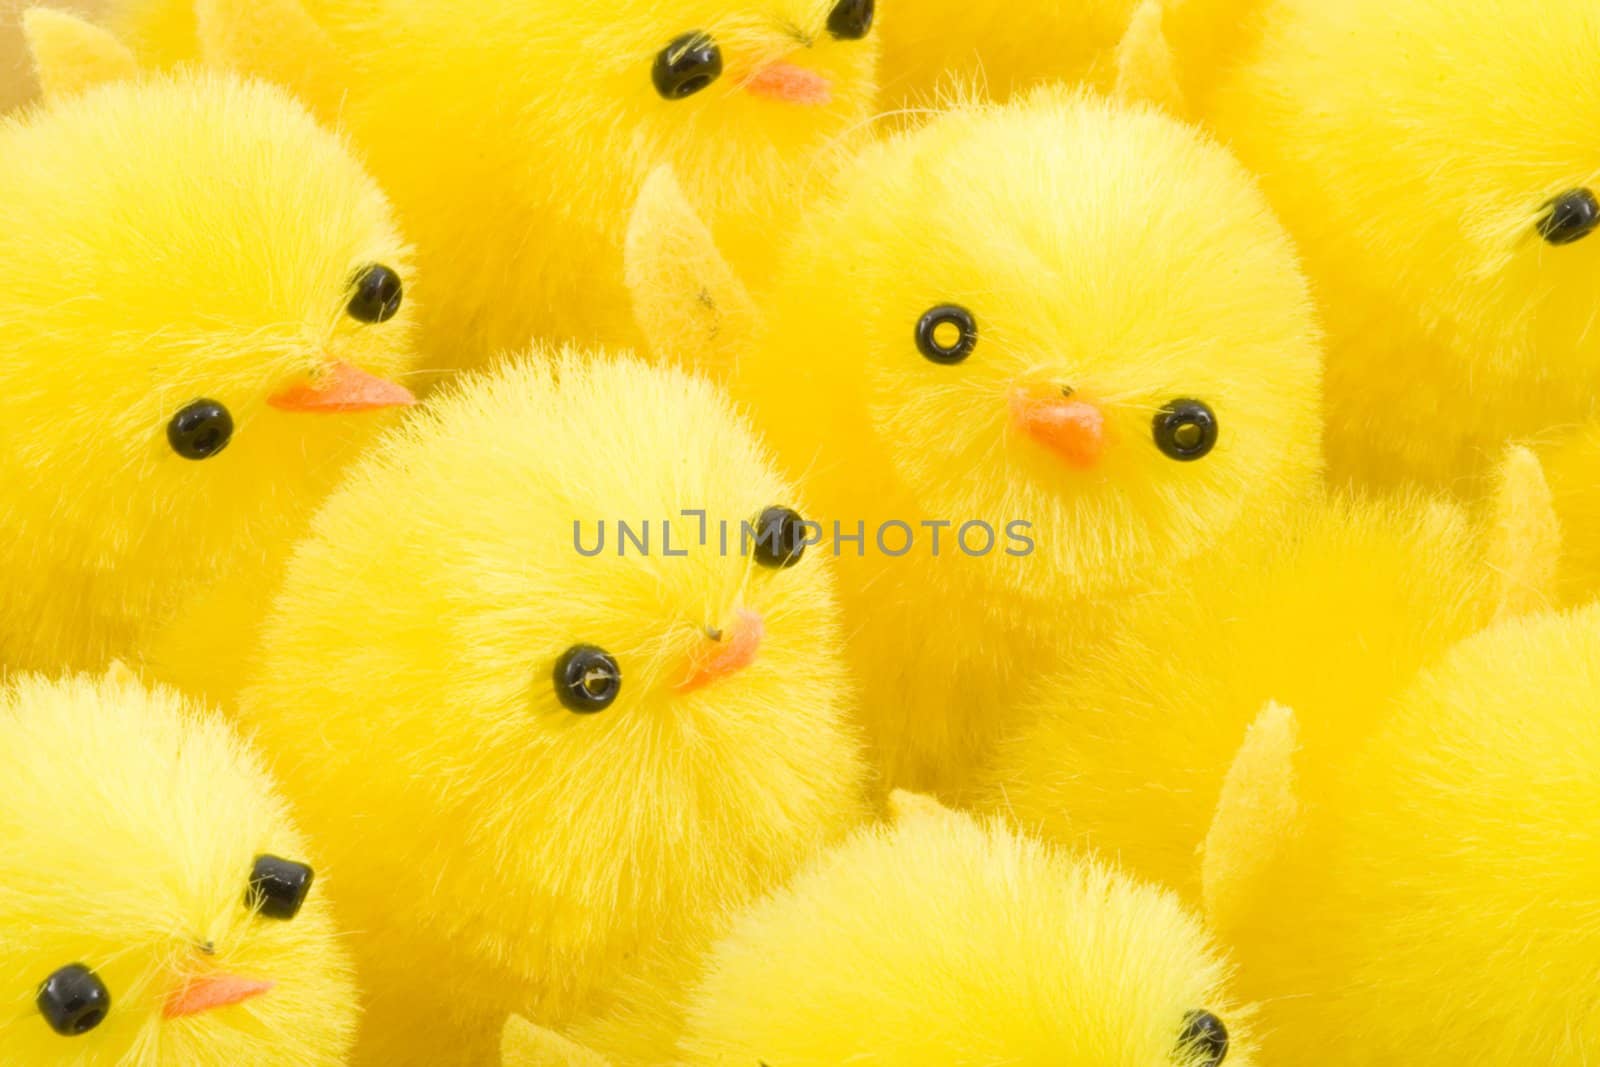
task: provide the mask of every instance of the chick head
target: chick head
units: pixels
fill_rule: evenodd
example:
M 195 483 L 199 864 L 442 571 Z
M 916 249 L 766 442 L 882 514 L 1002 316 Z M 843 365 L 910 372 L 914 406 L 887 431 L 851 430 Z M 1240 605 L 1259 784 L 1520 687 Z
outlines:
M 399 906 L 391 886 L 414 885 L 398 921 L 448 943 L 461 975 L 488 975 L 550 1018 L 647 937 L 665 941 L 673 928 L 784 875 L 811 849 L 861 818 L 864 804 L 858 741 L 842 720 L 846 691 L 836 610 L 821 555 L 801 545 L 803 505 L 774 473 L 747 426 L 709 383 L 635 362 L 571 353 L 539 355 L 446 390 L 425 412 L 367 456 L 330 500 L 296 555 L 266 633 L 260 676 L 242 698 L 244 715 L 279 756 L 316 829 L 363 857 L 350 896 L 367 917 Z
M 843 487 L 836 499 L 869 503 L 894 485 L 916 513 L 951 522 L 1032 523 L 1035 557 L 994 571 L 1010 591 L 1048 599 L 1116 589 L 1194 556 L 1222 540 L 1240 517 L 1286 499 L 1310 485 L 1320 457 L 1318 333 L 1291 245 L 1243 169 L 1220 148 L 1159 113 L 1048 89 L 1009 107 L 965 107 L 868 150 L 840 180 L 839 191 L 810 215 L 776 295 L 762 357 L 741 366 L 786 454 L 810 455 L 819 436 L 844 443 L 815 469 L 818 481 Z
M 1399 329 L 1431 339 L 1411 346 L 1410 358 L 1435 347 L 1445 365 L 1382 366 L 1355 356 L 1335 389 L 1346 396 L 1349 447 L 1368 449 L 1387 415 L 1361 412 L 1361 404 L 1404 402 L 1404 388 L 1375 400 L 1362 376 L 1391 375 L 1403 382 L 1467 370 L 1472 387 L 1416 413 L 1411 432 L 1425 440 L 1391 443 L 1418 460 L 1472 434 L 1473 423 L 1537 433 L 1558 417 L 1541 418 L 1551 397 L 1584 400 L 1600 380 L 1600 337 L 1593 324 L 1600 283 L 1600 151 L 1592 132 L 1600 122 L 1599 10 L 1583 0 L 1487 0 L 1479 3 L 1292 0 L 1270 6 L 1255 53 L 1215 98 L 1212 119 L 1263 178 L 1325 288 L 1331 324 L 1345 348 L 1371 347 Z M 1462 474 L 1439 456 L 1428 465 L 1434 473 Z M 1375 322 L 1375 307 L 1400 319 Z
M 225 77 L 180 75 L 101 85 L 0 124 L 0 348 L 0 524 L 9 532 L 7 588 L 36 625 L 8 658 L 24 665 L 103 661 L 161 622 L 189 588 L 257 555 L 310 509 L 344 460 L 378 428 L 371 411 L 413 402 L 397 379 L 410 367 L 409 312 L 402 299 L 408 259 L 382 195 L 337 138 L 279 90 Z
M 0 827 L 7 843 L 0 860 L 0 1031 L 8 1061 L 139 1067 L 216 1067 L 273 1061 L 329 1067 L 346 1062 L 359 1009 L 350 967 L 301 839 L 266 772 L 223 723 L 169 690 L 146 691 L 129 677 L 47 679 L 24 674 L 0 689 L 0 770 L 7 784 L 0 806 Z

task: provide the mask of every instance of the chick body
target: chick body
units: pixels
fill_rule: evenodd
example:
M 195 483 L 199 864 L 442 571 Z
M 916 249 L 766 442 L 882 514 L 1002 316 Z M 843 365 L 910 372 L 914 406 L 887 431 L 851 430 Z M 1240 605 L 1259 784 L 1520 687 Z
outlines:
M 738 362 L 734 391 L 751 403 L 785 464 L 814 490 L 826 551 L 837 551 L 853 665 L 865 682 L 864 711 L 886 784 L 958 797 L 1006 720 L 1015 688 L 1046 663 L 1067 660 L 1103 625 L 1109 604 L 1154 584 L 1312 490 L 1319 467 L 1319 356 L 1316 327 L 1290 245 L 1247 176 L 1224 151 L 1164 115 L 1052 90 L 1007 107 L 966 107 L 865 151 L 803 225 L 770 301 L 764 337 Z M 953 309 L 969 316 L 973 343 L 957 342 L 952 321 L 931 333 L 964 357 L 937 361 L 919 350 L 922 318 Z M 1209 441 L 1196 421 L 1192 452 L 1175 460 L 1158 445 L 1158 424 L 1181 407 L 1217 431 Z
M 829 31 L 832 0 L 688 0 L 665 7 L 651 0 L 592 3 L 587 0 L 470 0 L 285 1 L 315 41 L 254 29 L 263 6 L 241 0 L 201 0 L 206 59 L 284 79 L 350 132 L 395 200 L 428 282 L 422 327 L 430 369 L 453 370 L 526 347 L 532 339 L 637 345 L 623 273 L 623 235 L 640 186 L 653 166 L 669 163 L 711 219 L 726 249 L 765 269 L 772 230 L 792 215 L 794 193 L 839 137 L 868 118 L 875 91 L 876 34 L 854 39 Z M 123 22 L 155 57 L 172 60 L 194 52 L 195 17 L 185 0 L 130 0 L 122 5 Z M 664 50 L 692 33 L 715 43 L 720 76 L 692 95 L 666 100 L 653 84 L 653 69 Z
M 689 1067 L 761 1062 L 813 1067 L 850 1062 L 903 1065 L 933 1062 L 1091 1067 L 1236 1067 L 1254 1062 L 1253 1016 L 1229 995 L 1229 970 L 1202 929 L 1169 893 L 1133 881 L 1098 861 L 1067 854 L 1015 833 L 1000 822 L 952 812 L 925 799 L 898 794 L 891 800 L 892 822 L 868 827 L 809 863 L 788 883 L 731 918 L 683 979 L 638 987 L 623 1013 L 575 1027 L 569 1040 L 513 1022 L 508 1031 L 506 1067 L 588 1067 L 593 1064 Z M 1182 1037 L 1203 1014 L 1221 1039 L 1203 1047 Z
M 1580 1064 L 1600 1056 L 1600 1014 L 1594 1003 L 1597 892 L 1600 856 L 1591 827 L 1600 736 L 1592 710 L 1600 699 L 1600 607 L 1509 621 L 1471 639 L 1419 675 L 1369 742 L 1340 755 L 1322 796 L 1305 791 L 1305 816 L 1283 862 L 1269 872 L 1250 923 L 1228 933 L 1241 952 L 1241 981 L 1257 992 L 1270 990 L 1262 1027 L 1273 1034 L 1263 1053 L 1290 1064 L 1331 1060 L 1350 1065 Z
M 35 675 L 17 675 L 0 688 L 0 776 L 7 784 L 0 802 L 0 953 L 0 1044 L 11 1067 L 72 1063 L 90 1067 L 217 1067 L 276 1062 L 332 1067 L 347 1061 L 359 1009 L 348 952 L 337 935 L 322 885 L 316 880 L 291 919 L 265 915 L 250 887 L 257 859 L 264 854 L 303 865 L 308 855 L 274 783 L 222 719 L 168 689 L 144 690 L 124 671 L 109 677 L 78 676 L 56 681 Z M 108 999 L 97 1020 L 75 1015 L 81 1033 L 63 1037 L 44 1016 L 39 1000 L 46 981 L 75 964 L 88 969 Z
M 867 815 L 861 743 L 848 724 L 840 629 L 825 560 L 810 552 L 790 567 L 766 567 L 740 546 L 740 526 L 774 507 L 801 508 L 725 397 L 704 381 L 626 360 L 540 353 L 440 392 L 422 413 L 365 457 L 329 501 L 297 551 L 267 627 L 260 673 L 241 698 L 241 715 L 277 760 L 323 846 L 344 858 L 347 919 L 372 989 L 360 1057 L 364 1062 L 484 1063 L 509 1012 L 555 1026 L 604 1003 L 604 992 L 646 949 L 669 946 L 715 914 L 783 878 L 811 852 Z M 587 650 L 579 681 L 615 702 L 577 715 L 562 699 L 567 656 Z M 649 554 L 616 539 L 616 520 L 651 527 Z M 591 556 L 601 519 L 611 528 L 603 549 Z
M 1555 507 L 1564 531 L 1564 550 L 1560 558 L 1560 593 L 1562 604 L 1571 607 L 1583 606 L 1600 597 L 1600 421 L 1575 431 L 1548 436 L 1538 452 L 1546 469 Z
M 161 643 L 188 637 L 188 606 L 210 586 L 228 581 L 241 590 L 222 636 L 246 646 L 278 562 L 341 466 L 379 427 L 380 415 L 317 408 L 306 400 L 340 395 L 334 381 L 387 390 L 385 404 L 410 402 L 396 383 L 413 360 L 406 310 L 381 323 L 358 322 L 348 311 L 359 271 L 378 263 L 406 277 L 407 256 L 382 195 L 345 148 L 280 90 L 209 73 L 105 84 L 0 121 L 0 387 L 0 664 L 27 669 L 99 669 L 113 656 L 136 661 Z M 177 654 L 156 673 L 184 683 L 200 662 Z
M 1301 247 L 1329 328 L 1328 441 L 1331 474 L 1380 486 L 1420 480 L 1451 489 L 1467 487 L 1504 442 L 1589 419 L 1600 395 L 1600 341 L 1592 312 L 1600 293 L 1600 239 L 1586 236 L 1600 220 L 1600 153 L 1591 132 L 1600 121 L 1599 12 L 1585 0 L 1482 0 L 1476 3 L 1264 0 L 1239 54 L 1211 93 L 1196 98 L 1197 109 L 1254 170 Z M 1558 209 L 1566 222 L 1542 237 Z
M 1234 545 L 1165 594 L 1142 599 L 1123 621 L 1118 640 L 1097 649 L 1095 656 L 1039 678 L 1022 701 L 1024 726 L 1002 744 L 998 758 L 984 773 L 984 804 L 1055 841 L 1100 849 L 1137 873 L 1200 900 L 1202 866 L 1197 859 L 1245 732 L 1270 702 L 1290 708 L 1299 722 L 1305 795 L 1316 796 L 1336 754 L 1359 742 L 1381 723 L 1388 703 L 1422 666 L 1493 621 L 1500 604 L 1481 542 L 1463 512 L 1445 500 L 1414 493 L 1391 499 L 1335 498 L 1305 507 L 1274 540 Z

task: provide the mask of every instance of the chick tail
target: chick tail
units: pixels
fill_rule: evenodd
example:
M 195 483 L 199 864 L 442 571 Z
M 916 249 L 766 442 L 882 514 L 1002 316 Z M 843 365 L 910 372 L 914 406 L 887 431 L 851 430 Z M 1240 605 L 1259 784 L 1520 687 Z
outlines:
M 747 290 L 722 255 L 713 236 L 687 198 L 670 166 L 655 168 L 641 187 L 627 230 L 624 255 L 625 278 L 638 325 L 658 362 L 672 364 L 720 380 L 734 372 L 738 351 L 755 332 L 756 310 Z
M 566 1039 L 519 1016 L 510 1016 L 503 1029 L 501 1047 L 501 1067 L 611 1067 L 606 1060 Z
M 1553 608 L 1558 598 L 1558 579 L 1563 547 L 1563 531 L 1553 495 L 1539 457 L 1526 446 L 1510 446 L 1494 471 L 1486 520 L 1485 561 L 1496 584 L 1497 616 L 1503 620 Z
M 137 76 L 137 64 L 131 51 L 109 32 L 73 15 L 43 7 L 35 7 L 23 12 L 22 24 L 25 37 L 44 95 L 48 98 L 60 98 L 109 82 L 131 80 Z
M 1300 805 L 1296 790 L 1294 760 L 1299 738 L 1298 722 L 1292 710 L 1270 701 L 1249 729 L 1225 779 L 1211 825 L 1202 847 L 1202 892 L 1206 914 L 1214 930 L 1223 935 L 1248 920 L 1257 891 L 1299 823 Z
M 1128 28 L 1117 48 L 1115 56 L 1116 72 L 1115 93 L 1118 98 L 1131 102 L 1146 102 L 1182 118 L 1187 112 L 1187 104 L 1177 75 L 1173 53 L 1164 29 L 1164 5 L 1162 0 L 1142 0 L 1135 9 Z

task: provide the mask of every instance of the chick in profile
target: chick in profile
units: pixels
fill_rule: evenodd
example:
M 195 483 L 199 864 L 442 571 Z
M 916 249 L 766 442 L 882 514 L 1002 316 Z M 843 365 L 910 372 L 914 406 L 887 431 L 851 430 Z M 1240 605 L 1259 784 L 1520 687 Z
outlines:
M 875 91 L 875 0 L 614 0 L 380 0 L 119 0 L 123 25 L 155 55 L 170 60 L 199 49 L 208 61 L 287 83 L 350 132 L 396 202 L 430 288 L 422 315 L 430 367 L 456 368 L 540 340 L 619 344 L 637 341 L 622 277 L 621 245 L 630 208 L 649 169 L 670 163 L 713 222 L 724 247 L 765 267 L 772 227 L 787 222 L 794 193 L 834 141 L 868 118 Z
M 1524 576 L 1512 560 L 1536 562 L 1558 552 L 1542 535 L 1541 473 L 1527 452 L 1513 452 L 1502 465 L 1502 486 L 1478 518 L 1446 499 L 1416 492 L 1393 497 L 1336 496 L 1304 506 L 1269 542 L 1239 542 L 1162 594 L 1143 598 L 1120 621 L 1118 640 L 1097 648 L 1095 656 L 1044 674 L 1020 701 L 1022 727 L 1000 745 L 998 759 L 984 772 L 983 807 L 1010 814 L 1018 824 L 1059 843 L 1097 848 L 1116 856 L 1138 875 L 1173 887 L 1198 904 L 1207 868 L 1198 861 L 1246 731 L 1274 704 L 1294 712 L 1306 794 L 1317 796 L 1335 755 L 1357 745 L 1381 722 L 1389 701 L 1426 664 L 1497 618 L 1544 606 L 1539 581 Z
M 820 550 L 837 555 L 853 665 L 865 682 L 863 709 L 887 784 L 958 797 L 1007 719 L 1015 690 L 1047 663 L 1068 661 L 1106 617 L 1108 603 L 1160 581 L 1312 489 L 1320 466 L 1318 333 L 1292 248 L 1245 171 L 1222 149 L 1161 113 L 1051 89 L 1009 106 L 965 106 L 864 151 L 807 219 L 763 308 L 763 331 L 732 368 L 735 392 L 752 405 L 782 459 L 818 499 Z
M 1264 1056 L 1283 1063 L 1335 1062 L 1348 1065 L 1584 1064 L 1600 1058 L 1600 1012 L 1593 997 L 1600 933 L 1592 919 L 1600 908 L 1600 854 L 1592 824 L 1600 780 L 1600 606 L 1510 620 L 1466 642 L 1420 674 L 1369 742 L 1339 756 L 1323 790 L 1302 789 L 1302 814 L 1280 862 L 1268 871 L 1248 920 L 1227 931 L 1241 953 L 1241 983 L 1264 995 Z M 1294 758 L 1293 776 L 1304 774 L 1309 752 Z
M 1196 109 L 1255 171 L 1303 252 L 1329 327 L 1328 438 L 1331 473 L 1383 486 L 1418 479 L 1457 489 L 1485 470 L 1504 442 L 1589 419 L 1600 391 L 1600 335 L 1594 321 L 1600 278 L 1600 145 L 1592 133 L 1600 122 L 1600 13 L 1589 0 L 1483 0 L 1465 5 L 1447 0 L 1347 0 L 1258 0 L 1238 57 Z
M 358 1006 L 349 962 L 301 839 L 271 778 L 222 721 L 169 690 L 145 691 L 124 670 L 57 681 L 20 675 L 0 686 L 0 838 L 0 1046 L 10 1067 L 73 1063 L 87 1067 L 217 1067 L 271 1063 L 332 1067 L 343 1064 L 354 1039 Z
M 554 1026 L 601 1003 L 600 991 L 646 949 L 667 946 L 709 916 L 782 879 L 810 853 L 867 815 L 861 743 L 848 725 L 841 631 L 824 557 L 800 544 L 803 507 L 724 396 L 703 380 L 591 354 L 539 354 L 437 393 L 429 408 L 363 458 L 327 503 L 295 555 L 267 626 L 258 677 L 242 694 L 240 713 L 278 764 L 320 845 L 344 859 L 342 904 L 371 993 L 360 1057 L 367 1062 L 485 1063 L 510 1012 Z
M 381 424 L 374 411 L 413 402 L 397 380 L 411 365 L 409 318 L 402 295 L 409 260 L 382 195 L 336 138 L 279 90 L 221 75 L 137 77 L 126 51 L 100 31 L 67 16 L 36 9 L 26 19 L 51 101 L 0 123 L 0 427 L 0 664 L 27 669 L 98 669 L 115 656 L 135 661 L 169 637 L 192 632 L 194 598 L 223 582 L 243 591 L 233 604 L 238 625 L 212 637 L 243 638 L 280 556 L 342 464 Z M 181 678 L 193 663 L 173 662 L 157 673 Z
M 894 823 L 868 828 L 806 867 L 791 883 L 747 909 L 715 943 L 683 1003 L 684 1027 L 673 1050 L 653 1058 L 619 1058 L 614 1062 L 699 1067 L 741 1063 L 822 1067 L 851 1062 L 903 1067 L 930 1063 L 1005 1064 L 1026 1067 L 1233 1067 L 1254 1062 L 1252 1019 L 1227 992 L 1227 971 L 1202 930 L 1170 894 L 1132 881 L 1098 861 L 1074 858 L 988 820 L 980 821 L 914 797 L 896 795 Z M 608 1061 L 584 1045 L 512 1021 L 504 1045 L 506 1067 L 599 1067 Z

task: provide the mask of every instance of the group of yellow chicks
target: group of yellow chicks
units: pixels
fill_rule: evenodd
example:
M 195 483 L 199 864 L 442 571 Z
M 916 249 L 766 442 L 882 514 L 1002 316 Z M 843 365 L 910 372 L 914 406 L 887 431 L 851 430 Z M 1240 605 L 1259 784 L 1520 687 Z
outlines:
M 103 24 L 36 7 L 23 20 L 45 98 L 0 122 L 0 1065 L 356 1065 L 1139 1067 L 1585 1065 L 1600 1054 L 1600 589 L 1600 6 L 1580 0 L 119 0 Z

